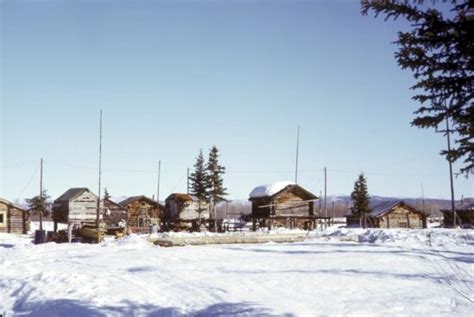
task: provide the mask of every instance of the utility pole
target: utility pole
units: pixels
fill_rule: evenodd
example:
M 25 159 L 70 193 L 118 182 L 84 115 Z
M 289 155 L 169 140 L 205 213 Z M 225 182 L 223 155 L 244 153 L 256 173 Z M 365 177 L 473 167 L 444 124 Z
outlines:
M 99 228 L 100 218 L 100 210 L 101 190 L 101 171 L 102 151 L 102 108 L 100 111 L 100 121 L 99 142 L 99 161 L 98 182 L 98 197 L 96 215 L 96 224 L 97 228 Z
M 191 169 L 187 168 L 187 193 L 189 196 L 190 188 L 189 180 L 190 174 L 190 170 Z
M 421 183 L 422 200 L 422 209 L 424 215 L 425 213 L 425 205 L 424 192 L 423 183 Z
M 453 175 L 452 164 L 452 160 L 450 156 L 451 150 L 450 134 L 453 132 L 450 129 L 449 122 L 449 118 L 448 114 L 449 108 L 450 107 L 446 106 L 446 120 L 445 118 L 446 126 L 446 130 L 437 130 L 436 128 L 436 132 L 438 132 L 445 133 L 447 140 L 447 158 L 449 166 L 450 185 L 451 201 L 451 210 L 453 218 L 453 227 L 456 227 L 456 221 L 457 215 L 455 210 L 454 189 Z
M 40 200 L 42 203 L 42 207 L 45 207 L 45 202 L 43 202 L 43 185 L 42 187 L 43 179 L 43 158 L 41 158 L 40 163 Z M 45 210 L 40 210 L 39 213 L 40 227 L 40 231 L 44 230 L 43 229 L 42 220 L 42 215 L 44 211 Z
M 158 165 L 158 170 L 157 187 L 157 202 L 160 203 L 160 198 L 159 200 L 160 194 L 160 182 L 161 166 L 161 160 L 159 160 Z
M 325 166 L 324 171 L 324 208 L 326 218 L 328 216 L 327 209 L 327 169 Z
M 299 139 L 300 131 L 300 127 L 298 124 L 297 132 L 297 136 L 296 153 L 295 171 L 295 184 L 297 184 L 298 178 L 298 169 L 299 151 Z

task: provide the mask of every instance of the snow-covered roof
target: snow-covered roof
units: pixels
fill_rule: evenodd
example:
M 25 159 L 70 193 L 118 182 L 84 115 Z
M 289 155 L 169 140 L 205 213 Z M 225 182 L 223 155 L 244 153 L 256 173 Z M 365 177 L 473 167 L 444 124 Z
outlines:
M 272 196 L 281 191 L 288 186 L 293 185 L 295 185 L 295 183 L 287 181 L 280 181 L 282 182 L 278 182 L 271 184 L 267 184 L 258 186 L 253 189 L 250 194 L 250 198 L 252 198 L 267 197 Z

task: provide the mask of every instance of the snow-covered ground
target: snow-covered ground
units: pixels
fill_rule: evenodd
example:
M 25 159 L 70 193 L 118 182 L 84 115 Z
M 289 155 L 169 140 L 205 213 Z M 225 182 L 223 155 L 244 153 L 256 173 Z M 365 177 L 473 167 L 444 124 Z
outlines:
M 198 246 L 160 248 L 147 242 L 147 236 L 132 235 L 122 240 L 109 239 L 100 245 L 47 243 L 43 245 L 32 245 L 30 237 L 0 234 L 0 312 L 7 316 L 187 316 L 270 315 L 307 316 L 472 316 L 474 295 L 474 230 L 429 229 L 425 230 L 397 230 L 329 229 L 323 232 L 311 231 L 306 242 L 283 244 Z

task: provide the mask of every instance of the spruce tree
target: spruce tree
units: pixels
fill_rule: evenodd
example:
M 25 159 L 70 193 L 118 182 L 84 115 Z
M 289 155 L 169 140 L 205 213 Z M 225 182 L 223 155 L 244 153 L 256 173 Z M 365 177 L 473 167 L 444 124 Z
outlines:
M 370 211 L 369 204 L 369 198 L 367 184 L 366 180 L 362 172 L 354 184 L 354 189 L 352 193 L 351 192 L 351 197 L 353 205 L 351 209 L 353 214 L 359 216 L 362 220 L 365 228 L 367 225 L 367 215 Z
M 398 32 L 398 39 L 394 43 L 399 46 L 394 58 L 402 69 L 408 69 L 412 72 L 416 82 L 411 88 L 416 91 L 412 99 L 419 102 L 420 106 L 416 112 L 412 125 L 421 128 L 439 128 L 444 129 L 449 119 L 453 125 L 449 129 L 454 131 L 455 146 L 450 151 L 446 150 L 440 152 L 451 162 L 463 159 L 460 171 L 467 176 L 474 171 L 474 96 L 473 92 L 474 70 L 474 5 L 472 0 L 429 1 L 419 0 L 392 0 L 388 1 L 374 0 L 361 0 L 361 13 L 367 15 L 370 11 L 374 12 L 376 17 L 380 14 L 385 15 L 385 20 L 403 17 L 411 26 L 410 30 Z M 440 8 L 450 6 L 449 13 L 444 11 Z
M 227 189 L 223 185 L 223 174 L 225 174 L 225 167 L 219 164 L 219 152 L 216 146 L 213 146 L 210 150 L 206 169 L 207 171 L 209 183 L 209 196 L 215 204 L 221 201 L 227 200 L 224 198 L 227 194 Z
M 209 182 L 208 176 L 205 169 L 205 163 L 202 151 L 201 149 L 199 154 L 194 165 L 194 172 L 189 176 L 190 184 L 190 190 L 191 194 L 197 198 L 199 202 L 204 202 L 208 200 Z
M 28 210 L 31 214 L 40 216 L 40 230 L 43 230 L 42 222 L 42 218 L 49 215 L 50 211 L 51 204 L 49 201 L 50 197 L 47 193 L 47 189 L 42 191 L 41 195 L 34 196 L 34 197 L 30 199 L 26 199 L 26 203 L 28 204 Z

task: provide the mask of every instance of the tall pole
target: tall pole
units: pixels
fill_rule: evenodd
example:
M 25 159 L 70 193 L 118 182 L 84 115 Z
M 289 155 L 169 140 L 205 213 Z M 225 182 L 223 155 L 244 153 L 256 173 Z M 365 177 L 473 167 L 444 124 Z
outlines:
M 295 171 L 295 184 L 297 184 L 298 180 L 298 169 L 299 151 L 299 139 L 300 131 L 300 127 L 298 124 L 297 132 L 297 136 L 296 153 Z
M 187 193 L 189 196 L 190 188 L 189 180 L 190 174 L 190 170 L 191 169 L 187 168 Z
M 101 173 L 102 143 L 102 108 L 100 111 L 100 121 L 99 142 L 99 160 L 98 181 L 98 198 L 97 202 L 96 219 L 96 224 L 97 228 L 99 228 L 100 216 L 100 210 L 101 190 Z
M 326 218 L 328 216 L 327 209 L 327 169 L 325 166 L 324 171 L 324 208 Z
M 161 166 L 161 160 L 159 160 L 158 165 L 158 170 L 157 187 L 157 202 L 160 203 L 160 182 Z
M 40 200 L 42 203 L 42 209 L 45 205 L 43 201 L 42 202 L 43 194 L 43 185 L 42 187 L 43 179 L 43 158 L 41 158 L 40 163 Z M 44 230 L 43 229 L 42 222 L 42 215 L 44 211 L 45 210 L 40 210 L 39 213 L 40 227 L 40 231 Z
M 449 165 L 450 181 L 451 201 L 451 209 L 453 217 L 453 227 L 457 226 L 456 225 L 456 217 L 457 217 L 455 209 L 454 192 L 453 176 L 452 165 L 452 160 L 450 156 L 451 150 L 450 138 L 450 134 L 449 119 L 447 114 L 446 119 L 446 131 L 447 139 L 448 155 L 447 157 Z
M 422 209 L 424 215 L 425 213 L 425 205 L 424 190 L 423 183 L 421 183 L 422 200 Z

